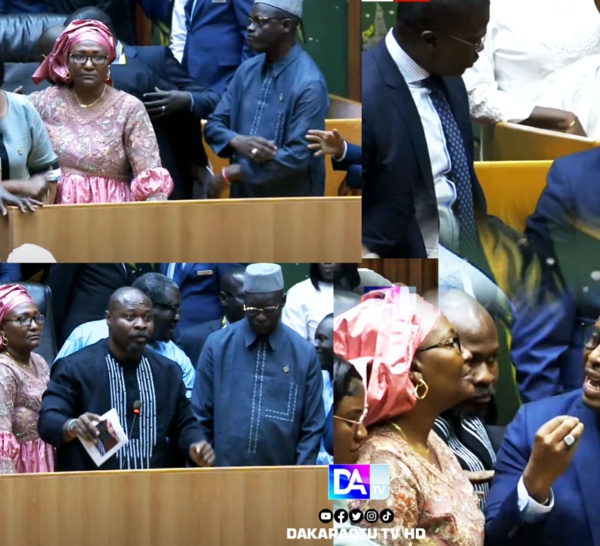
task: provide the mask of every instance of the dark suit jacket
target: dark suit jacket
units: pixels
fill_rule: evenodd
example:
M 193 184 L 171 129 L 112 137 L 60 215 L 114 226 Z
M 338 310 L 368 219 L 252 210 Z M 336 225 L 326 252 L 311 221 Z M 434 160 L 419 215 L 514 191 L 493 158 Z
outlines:
M 347 146 L 346 154 L 343 160 L 339 161 L 332 160 L 332 165 L 335 170 L 347 170 L 352 165 L 362 165 L 362 149 L 360 146 L 346 142 Z
M 217 2 L 213 0 L 198 0 L 193 15 L 191 11 L 193 1 L 187 2 L 185 10 L 186 14 L 187 38 L 182 63 L 197 82 L 204 86 L 209 87 L 218 93 L 223 94 L 230 80 L 238 67 L 251 53 L 246 42 L 246 29 L 248 25 L 248 18 L 255 0 L 229 0 L 225 2 Z
M 219 297 L 221 276 L 230 268 L 244 265 L 233 263 L 186 263 L 180 275 L 173 279 L 178 284 L 181 294 L 182 304 L 181 319 L 177 329 L 181 331 L 190 326 L 214 320 L 223 316 L 223 311 Z M 169 264 L 159 264 L 160 272 L 166 275 Z
M 600 288 L 595 280 L 595 274 L 598 270 L 598 254 L 600 250 L 600 197 L 595 190 L 600 169 L 600 150 L 594 149 L 557 159 L 548 173 L 547 184 L 538 202 L 535 212 L 527 221 L 526 235 L 546 259 L 553 258 L 568 290 L 562 295 L 561 309 L 543 309 L 538 318 L 532 319 L 541 324 L 537 331 L 533 331 L 529 347 L 523 346 L 523 360 L 527 361 L 527 353 L 531 354 L 534 345 L 540 354 L 542 345 L 544 358 L 539 361 L 538 373 L 547 369 L 548 385 L 552 390 L 539 393 L 538 398 L 563 391 L 579 388 L 583 380 L 581 356 L 585 340 L 582 323 L 593 325 L 600 314 Z M 552 339 L 552 346 L 547 346 L 548 338 Z M 570 307 L 572 311 L 570 315 L 565 313 Z
M 600 488 L 600 473 L 598 469 L 598 454 L 600 450 L 600 427 L 597 413 L 583 405 L 581 389 L 570 393 L 542 400 L 523 406 L 508 429 L 497 459 L 496 473 L 486 505 L 486 546 L 558 546 L 573 545 L 600 546 L 600 504 L 597 499 Z M 517 485 L 530 456 L 536 431 L 546 422 L 559 415 L 568 415 L 576 417 L 584 424 L 585 430 L 572 463 L 553 485 L 554 507 L 544 519 L 536 523 L 524 523 L 518 510 Z
M 358 189 L 362 189 L 361 169 L 362 163 L 362 147 L 347 142 L 347 148 L 346 155 L 342 161 L 335 161 L 332 157 L 332 165 L 334 170 L 343 170 L 347 171 L 346 184 L 349 188 Z
M 363 215 L 362 219 L 363 245 L 384 258 L 426 258 L 422 231 L 433 232 L 439 231 L 439 224 L 434 184 L 426 140 L 419 113 L 406 83 L 383 41 L 364 53 L 362 64 L 363 100 Z M 460 77 L 443 78 L 449 102 L 461 131 L 471 168 L 474 204 L 478 214 L 485 215 L 486 208 L 484 196 L 473 169 L 473 140 L 466 89 Z
M 217 104 L 219 97 L 213 92 L 200 86 L 194 81 L 173 56 L 169 48 L 161 46 L 124 46 L 127 65 L 111 65 L 111 73 L 115 88 L 125 91 L 141 100 L 145 93 L 154 92 L 156 87 L 165 91 L 177 90 L 191 92 L 194 102 L 194 110 L 190 114 L 184 113 L 159 120 L 153 122 L 163 165 L 170 172 L 175 184 L 171 199 L 184 199 L 192 197 L 193 179 L 190 167 L 192 163 L 203 166 L 207 165 L 208 161 L 202 145 L 202 134 L 199 120 L 209 115 Z
M 221 329 L 223 322 L 222 317 L 208 322 L 190 326 L 179 332 L 176 336 L 175 341 L 187 355 L 196 368 L 198 364 L 200 354 L 208 336 L 212 333 Z
M 134 4 L 135 0 L 97 0 L 93 2 L 89 0 L 49 0 L 45 3 L 53 7 L 45 10 L 68 15 L 84 7 L 92 5 L 101 9 L 107 13 L 111 19 L 117 35 L 120 39 L 133 44 L 137 43 L 135 29 Z

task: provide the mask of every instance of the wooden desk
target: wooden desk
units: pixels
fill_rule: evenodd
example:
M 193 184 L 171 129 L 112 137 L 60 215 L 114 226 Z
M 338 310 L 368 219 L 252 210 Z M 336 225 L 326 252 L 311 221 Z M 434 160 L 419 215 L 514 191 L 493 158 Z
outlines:
M 361 199 L 356 197 L 322 198 L 256 199 L 237 199 L 82 205 L 61 205 L 47 206 L 32 214 L 23 214 L 11 207 L 6 218 L 0 219 L 0 259 L 5 259 L 11 250 L 24 243 L 33 243 L 49 250 L 58 262 L 252 262 L 261 261 L 294 262 L 359 262 L 361 254 Z
M 319 510 L 333 507 L 327 496 L 327 467 L 268 467 L 264 468 L 198 469 L 40 474 L 0 476 L 0 526 L 3 546 L 188 546 L 196 545 L 227 546 L 287 545 L 286 528 L 324 528 L 318 518 Z M 309 545 L 331 545 L 331 541 L 308 540 L 301 543 Z

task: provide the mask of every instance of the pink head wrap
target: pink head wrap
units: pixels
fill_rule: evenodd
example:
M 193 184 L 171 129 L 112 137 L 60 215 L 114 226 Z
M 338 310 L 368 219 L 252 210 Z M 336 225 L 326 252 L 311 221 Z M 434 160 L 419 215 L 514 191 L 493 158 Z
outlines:
M 355 365 L 366 385 L 366 400 L 369 408 L 365 421 L 367 426 L 399 415 L 411 409 L 416 404 L 416 394 L 414 386 L 410 380 L 409 373 L 414 355 L 433 328 L 441 315 L 441 311 L 416 294 L 412 294 L 408 287 L 396 286 L 367 293 L 359 304 L 336 318 L 334 324 L 334 353 Z M 367 386 L 367 369 L 371 365 L 370 379 Z
M 78 43 L 88 40 L 98 43 L 109 55 L 109 65 L 116 59 L 116 48 L 114 39 L 109 29 L 102 22 L 89 20 L 75 20 L 65 29 L 56 42 L 52 51 L 41 64 L 32 76 L 32 80 L 37 83 L 49 78 L 56 83 L 66 84 L 70 82 L 68 75 L 68 59 L 72 47 Z
M 35 303 L 25 288 L 18 284 L 10 284 L 6 285 L 0 286 L 0 325 L 9 313 L 18 306 L 27 303 L 35 304 Z M 4 344 L 0 335 L 0 350 L 4 350 Z

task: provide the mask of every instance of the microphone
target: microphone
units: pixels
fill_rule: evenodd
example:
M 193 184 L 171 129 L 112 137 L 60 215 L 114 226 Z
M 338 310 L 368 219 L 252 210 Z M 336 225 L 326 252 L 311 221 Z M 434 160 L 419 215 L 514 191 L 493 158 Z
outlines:
M 136 420 L 136 418 L 140 415 L 143 404 L 140 400 L 136 400 L 133 405 L 133 410 L 134 416 L 132 421 L 132 425 L 130 435 L 130 437 L 133 433 L 134 427 Z

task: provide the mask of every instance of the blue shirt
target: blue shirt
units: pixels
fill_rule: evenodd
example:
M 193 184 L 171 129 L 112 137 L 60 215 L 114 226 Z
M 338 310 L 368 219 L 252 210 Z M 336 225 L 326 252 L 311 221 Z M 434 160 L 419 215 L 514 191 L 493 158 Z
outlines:
M 309 129 L 324 130 L 329 104 L 328 94 L 324 77 L 312 59 L 299 45 L 295 45 L 286 57 L 274 63 L 267 63 L 265 54 L 261 54 L 247 60 L 239 67 L 215 111 L 209 116 L 205 131 L 205 140 L 220 157 L 231 157 L 233 163 L 241 164 L 243 181 L 232 183 L 230 197 L 271 197 L 322 196 L 325 192 L 325 158 L 316 158 L 307 147 L 306 135 Z M 278 150 L 273 160 L 260 164 L 237 153 L 229 146 L 229 142 L 238 135 L 262 137 L 275 142 Z
M 207 339 L 200 357 L 192 399 L 193 410 L 216 454 L 216 466 L 314 465 L 319 451 L 324 425 L 323 393 L 321 367 L 315 348 L 298 334 L 281 323 L 269 337 L 262 337 L 253 332 L 247 319 L 242 319 L 226 328 L 213 333 Z
M 100 320 L 92 321 L 82 324 L 73 330 L 57 355 L 54 361 L 55 362 L 103 339 L 108 338 L 109 334 L 107 321 L 102 319 Z M 147 348 L 173 361 L 179 365 L 183 373 L 183 379 L 186 389 L 186 396 L 190 399 L 195 377 L 195 370 L 188 356 L 172 341 L 165 342 L 159 341 L 155 341 L 147 345 Z
M 333 405 L 333 382 L 328 372 L 323 370 L 322 372 L 323 386 L 323 392 L 322 396 L 324 405 L 325 415 L 328 415 Z M 321 465 L 328 465 L 334 463 L 333 456 L 329 454 L 325 446 L 325 436 L 321 442 L 320 450 L 317 459 L 316 464 Z

